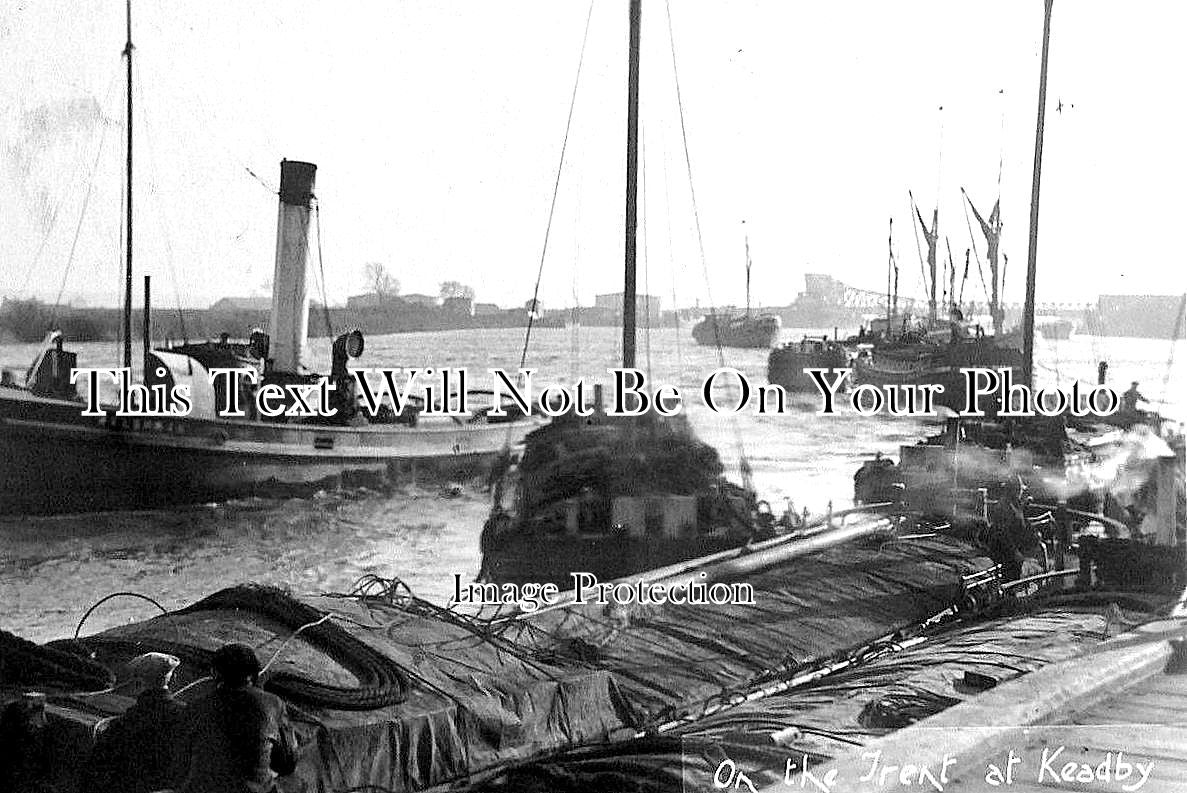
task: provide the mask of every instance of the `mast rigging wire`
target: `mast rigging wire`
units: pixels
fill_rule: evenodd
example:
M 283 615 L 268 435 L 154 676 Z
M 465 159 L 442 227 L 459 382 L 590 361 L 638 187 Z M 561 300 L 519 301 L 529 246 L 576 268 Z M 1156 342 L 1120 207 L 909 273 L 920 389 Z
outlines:
M 1000 203 L 1004 156 L 1004 150 L 1005 136 L 1004 132 L 1005 120 L 1005 110 L 1004 89 L 999 89 L 999 94 L 1002 98 L 1000 119 L 999 142 L 999 166 L 997 183 L 998 189 L 998 199 Z
M 649 213 L 647 207 L 646 163 L 645 148 L 644 125 L 640 122 L 640 161 L 642 166 L 639 170 L 640 176 L 642 199 L 639 204 L 642 209 L 643 222 L 639 224 L 642 229 L 643 244 L 644 316 L 644 343 L 646 366 L 646 375 L 650 381 L 652 377 L 651 343 L 651 322 L 649 282 L 649 252 L 647 226 L 649 222 Z
M 322 313 L 328 336 L 333 341 L 334 335 L 329 308 L 322 250 L 322 236 L 320 220 L 320 201 L 315 196 L 314 201 L 315 227 L 317 242 L 318 266 L 320 277 L 320 284 L 322 295 Z
M 537 275 L 528 318 L 520 364 L 521 370 L 525 365 L 534 321 L 538 306 L 538 295 L 544 267 L 551 227 L 555 211 L 559 189 L 579 84 L 586 48 L 594 4 L 591 0 L 588 11 L 572 94 L 556 174 Z
M 670 0 L 665 0 L 665 10 L 677 104 L 679 114 L 681 138 L 685 161 L 699 253 L 706 284 L 706 293 L 709 298 L 711 314 L 714 320 L 716 351 L 719 367 L 725 366 L 721 342 L 721 326 L 716 320 L 716 313 L 713 302 L 706 258 L 692 172 L 686 125 L 678 72 L 678 66 L 670 8 Z M 739 456 L 739 465 L 744 487 L 748 490 L 753 490 L 752 471 L 745 450 L 742 434 L 735 417 L 731 415 L 731 423 Z
M 962 189 L 962 193 L 966 200 L 962 204 L 967 226 L 972 244 L 972 248 L 978 267 L 978 271 L 987 303 L 991 300 L 990 291 L 984 276 L 982 265 L 977 248 L 976 238 L 972 229 L 968 211 L 968 205 L 971 200 Z
M 125 228 L 121 221 L 118 225 L 117 238 L 117 245 L 114 252 L 116 256 L 116 271 L 119 277 L 117 287 L 123 285 L 126 260 L 122 254 L 125 244 L 124 240 Z M 123 350 L 123 324 L 117 322 L 115 338 L 115 348 L 113 356 L 113 360 L 120 360 Z M 126 191 L 120 191 L 120 208 L 118 217 L 123 218 L 126 208 Z
M 166 256 L 172 283 L 179 328 L 183 339 L 188 339 L 180 297 L 180 286 L 174 259 L 170 236 L 168 232 L 168 220 L 163 202 L 157 202 L 157 221 L 164 241 Z M 148 103 L 144 100 L 143 91 L 144 80 L 140 79 L 139 62 L 134 66 L 136 73 L 136 86 L 140 101 L 140 113 L 141 123 L 145 133 L 145 141 L 148 152 L 148 164 L 151 184 L 159 172 L 155 163 L 155 153 L 147 109 Z M 151 195 L 156 191 L 150 191 Z
M 683 364 L 680 315 L 677 299 L 676 278 L 671 221 L 668 161 L 668 149 L 666 144 L 663 149 L 664 153 L 663 167 L 664 200 L 669 268 L 671 279 L 671 289 L 674 323 L 676 334 L 676 346 L 678 370 L 683 371 Z
M 971 249 L 966 249 L 966 254 L 965 265 L 962 276 L 959 297 L 959 301 L 963 306 L 963 295 L 969 274 L 970 254 Z
M 576 207 L 574 214 L 574 265 L 571 269 L 571 296 L 572 304 L 571 313 L 570 356 L 571 376 L 574 383 L 580 378 L 581 354 L 581 339 L 582 335 L 580 297 L 580 233 L 581 201 L 581 177 L 579 169 L 577 173 L 577 189 L 575 193 Z
M 271 184 L 254 172 L 248 165 L 242 165 L 245 172 L 265 188 L 270 194 L 277 195 L 279 194 L 279 188 Z
M 917 246 L 917 253 L 920 265 L 922 278 L 925 291 L 929 288 L 926 265 L 922 254 L 921 245 L 919 237 L 919 228 L 913 220 L 912 225 Z M 922 217 L 913 197 L 913 193 L 909 190 L 908 192 L 912 211 L 913 214 L 919 217 L 919 223 L 922 224 Z
M 703 238 L 691 168 L 691 162 L 680 87 L 670 11 L 670 3 L 665 0 L 665 5 L 675 88 L 680 121 L 681 137 L 685 162 L 700 259 L 706 284 L 706 293 L 709 298 L 711 315 L 716 317 L 715 302 L 712 296 L 711 286 L 704 249 Z M 717 352 L 719 365 L 725 365 L 720 344 L 720 332 L 718 328 L 717 333 L 718 339 Z
M 942 193 L 942 167 L 943 145 L 944 132 L 943 119 L 943 105 L 938 107 L 938 127 L 939 125 L 938 140 L 937 175 L 936 202 L 937 200 L 937 207 Z
M 51 210 L 46 230 L 39 244 L 37 251 L 27 267 L 21 279 L 21 285 L 15 294 L 21 295 L 26 289 L 30 278 L 40 260 L 41 256 L 56 225 L 60 210 L 65 202 L 66 195 L 62 194 L 58 199 Z M 88 138 L 77 145 L 73 159 L 74 165 L 66 182 L 68 186 L 73 186 L 76 176 L 86 162 L 85 150 L 94 136 L 93 130 Z M 104 95 L 103 103 L 99 106 L 100 112 L 100 125 L 105 131 L 108 121 L 103 114 L 103 109 L 109 102 L 119 71 L 118 66 L 122 64 L 122 56 L 113 71 Z
M 949 304 L 946 308 L 950 311 L 951 305 L 955 300 L 955 291 L 952 285 L 955 279 L 955 263 L 953 259 L 949 237 L 945 235 L 945 243 L 948 254 L 948 276 L 947 281 L 944 286 L 945 301 Z
M 1170 350 L 1165 370 L 1162 391 L 1163 400 L 1167 398 L 1170 377 L 1174 362 L 1176 342 L 1183 335 L 1185 316 L 1187 312 L 1187 294 L 1183 294 L 1180 303 L 1180 308 L 1169 338 L 1170 344 Z
M 107 124 L 104 124 L 95 158 L 92 165 L 78 220 L 71 244 L 66 264 L 55 300 L 51 317 L 51 325 L 56 324 L 61 301 L 69 274 L 71 270 L 81 230 L 94 186 L 94 178 L 106 139 Z

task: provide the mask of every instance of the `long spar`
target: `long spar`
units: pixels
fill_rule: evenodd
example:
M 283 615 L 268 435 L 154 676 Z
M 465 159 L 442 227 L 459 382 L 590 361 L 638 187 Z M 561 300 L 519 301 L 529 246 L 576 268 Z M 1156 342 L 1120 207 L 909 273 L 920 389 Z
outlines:
M 1053 0 L 1044 0 L 1044 20 L 1033 173 L 1030 214 L 1027 278 L 1023 319 L 1023 383 L 1033 387 L 1034 325 L 1038 228 L 1041 172 L 1047 83 L 1050 28 Z
M 637 208 L 638 146 L 638 114 L 639 92 L 641 0 L 630 0 L 629 11 L 630 31 L 628 61 L 628 93 L 626 186 L 625 257 L 623 303 L 623 368 L 635 367 L 636 335 L 636 254 Z
M 126 60 L 126 240 L 125 285 L 123 327 L 123 367 L 131 368 L 132 352 L 133 249 L 133 84 L 131 0 L 126 1 L 126 20 L 127 38 L 124 53 Z

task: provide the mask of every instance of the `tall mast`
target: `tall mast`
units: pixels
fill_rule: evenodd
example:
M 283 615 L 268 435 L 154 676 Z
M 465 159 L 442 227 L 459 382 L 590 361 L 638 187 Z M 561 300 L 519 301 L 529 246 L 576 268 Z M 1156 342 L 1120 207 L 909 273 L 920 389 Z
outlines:
M 887 281 L 887 334 L 889 334 L 889 330 L 892 319 L 892 296 L 891 292 L 892 288 L 893 258 L 893 216 L 889 220 L 888 243 L 888 258 Z
M 636 258 L 638 147 L 638 120 L 641 0 L 629 0 L 629 27 L 627 135 L 625 249 L 625 263 L 623 301 L 623 368 L 633 368 L 635 364 L 636 332 Z
M 1033 173 L 1031 200 L 1027 274 L 1023 322 L 1023 382 L 1029 386 L 1033 384 L 1034 324 L 1040 184 L 1046 98 L 1050 25 L 1053 0 L 1044 0 L 1044 20 Z
M 945 239 L 948 255 L 948 280 L 947 297 L 945 307 L 946 314 L 951 318 L 952 310 L 956 307 L 955 274 L 955 263 L 953 258 L 949 240 L 946 235 Z
M 933 211 L 932 229 L 927 238 L 929 247 L 928 254 L 928 261 L 930 284 L 929 307 L 929 320 L 933 325 L 937 318 L 937 259 L 938 237 L 938 195 L 937 197 L 937 206 Z
M 1004 315 L 1001 308 L 1001 289 L 1004 285 L 1001 276 L 998 259 L 1001 229 L 1000 210 L 1000 196 L 991 216 L 992 230 L 987 230 L 988 247 L 987 255 L 991 276 L 991 290 L 990 305 L 992 329 L 995 336 L 1004 333 L 1003 320 Z
M 126 22 L 127 38 L 124 53 L 126 60 L 126 138 L 126 250 L 123 331 L 124 346 L 123 351 L 123 367 L 131 368 L 132 352 L 133 251 L 133 191 L 132 187 L 133 169 L 133 84 L 131 0 L 126 1 Z
M 751 310 L 750 288 L 751 278 L 751 261 L 749 252 L 748 235 L 745 236 L 745 255 L 746 277 L 746 316 L 749 317 Z

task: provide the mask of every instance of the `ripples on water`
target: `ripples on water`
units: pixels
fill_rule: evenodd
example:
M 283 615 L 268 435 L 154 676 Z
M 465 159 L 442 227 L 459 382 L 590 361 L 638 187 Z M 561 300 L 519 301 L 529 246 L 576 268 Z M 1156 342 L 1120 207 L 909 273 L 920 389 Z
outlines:
M 39 641 L 71 634 L 83 613 L 107 593 L 124 590 L 144 593 L 168 608 L 180 607 L 226 585 L 247 581 L 275 584 L 300 592 L 344 591 L 362 574 L 400 575 L 421 596 L 445 604 L 451 593 L 454 572 L 472 580 L 479 567 L 478 537 L 489 503 L 477 483 L 470 483 L 459 495 L 445 498 L 435 486 L 406 485 L 389 494 L 362 490 L 318 494 L 306 499 L 255 499 L 174 509 L 40 518 L 0 518 L 0 627 Z M 716 350 L 695 346 L 685 329 L 652 331 L 650 343 L 640 343 L 640 368 L 650 369 L 653 382 L 680 386 L 686 411 L 701 437 L 717 447 L 736 480 L 740 446 L 752 466 L 756 489 L 779 513 L 788 499 L 815 512 L 851 504 L 853 472 L 873 452 L 896 455 L 899 444 L 915 442 L 931 426 L 922 419 L 860 417 L 850 412 L 831 417 L 816 417 L 817 398 L 799 398 L 784 415 L 757 416 L 750 408 L 734 416 L 715 415 L 699 404 L 701 383 L 719 365 Z M 1144 394 L 1154 400 L 1177 399 L 1183 388 L 1182 365 L 1167 367 L 1187 352 L 1181 343 L 1172 358 L 1169 341 L 1077 337 L 1061 342 L 1039 342 L 1036 371 L 1041 383 L 1068 383 L 1075 377 L 1094 383 L 1097 360 L 1108 360 L 1113 385 L 1139 380 Z M 488 367 L 517 368 L 523 341 L 522 329 L 401 334 L 369 338 L 363 366 L 468 367 L 473 388 L 489 385 Z M 615 328 L 535 329 L 528 359 L 537 389 L 554 382 L 570 383 L 577 377 L 610 383 L 605 367 L 618 365 L 620 334 Z M 119 598 L 101 606 L 84 625 L 87 633 L 157 613 L 148 602 Z M 766 350 L 725 350 L 724 361 L 745 373 L 754 385 L 765 383 Z M 75 345 L 81 366 L 108 365 L 119 356 L 111 343 Z M 0 346 L 0 366 L 23 370 L 37 353 L 38 345 Z M 329 340 L 315 338 L 308 347 L 313 369 L 329 370 Z M 720 391 L 723 402 L 738 392 L 731 384 Z M 787 329 L 782 339 L 798 339 L 804 331 Z M 1180 401 L 1169 412 L 1182 416 Z

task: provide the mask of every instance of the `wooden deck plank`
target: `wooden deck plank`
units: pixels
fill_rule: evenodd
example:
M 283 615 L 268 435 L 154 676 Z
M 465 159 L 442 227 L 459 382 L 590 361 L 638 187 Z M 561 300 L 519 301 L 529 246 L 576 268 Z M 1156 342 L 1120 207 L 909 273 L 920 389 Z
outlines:
M 1105 786 L 1100 783 L 1093 784 L 1087 783 L 1045 783 L 1041 785 L 1030 783 L 1018 783 L 998 788 L 986 788 L 984 780 L 978 780 L 966 785 L 963 780 L 945 787 L 945 793 L 983 793 L 987 790 L 1004 790 L 1010 793 L 1050 793 L 1054 790 L 1065 791 L 1069 793 L 1096 793 L 1122 789 L 1117 786 Z M 1157 779 L 1152 776 L 1140 789 L 1142 793 L 1183 793 L 1185 783 L 1181 781 L 1161 779 Z
M 1118 781 L 1115 777 L 1106 782 L 1095 779 L 1089 782 L 1074 780 L 1069 782 L 1059 778 L 1053 779 L 1050 772 L 1043 772 L 1040 781 L 1041 751 L 1029 748 L 1016 751 L 1022 762 L 1014 768 L 1013 777 L 1009 785 L 1000 784 L 996 787 L 1016 793 L 1058 790 L 1096 793 L 1126 789 L 1142 779 L 1141 773 L 1135 767 L 1127 779 Z M 1171 790 L 1181 793 L 1187 785 L 1187 762 L 1147 756 L 1125 751 L 1125 762 L 1149 768 L 1148 776 L 1139 790 Z M 994 756 L 961 773 L 944 786 L 945 793 L 994 789 L 985 774 L 991 763 L 1001 769 L 1006 767 L 1007 753 Z M 1107 752 L 1094 750 L 1072 744 L 1057 744 L 1050 748 L 1066 747 L 1047 767 L 1059 773 L 1067 762 L 1087 765 L 1094 769 L 1106 760 Z M 1114 758 L 1112 768 L 1117 768 Z M 1116 758 L 1116 750 L 1111 753 Z
M 1163 725 L 1170 726 L 1187 724 L 1187 712 L 1181 708 L 1148 702 L 1135 702 L 1126 697 L 1119 697 L 1111 700 L 1106 704 L 1075 714 L 1072 720 L 1077 724 L 1087 724 L 1098 723 L 1122 725 Z
M 1045 745 L 1076 745 L 1100 752 L 1102 756 L 1109 751 L 1123 751 L 1137 755 L 1145 755 L 1187 760 L 1187 726 L 1156 726 L 1152 727 L 1108 724 L 1089 725 L 1057 725 L 1035 728 L 1038 732 L 1027 735 L 1026 749 L 1040 748 Z
M 1168 735 L 1158 730 L 1133 730 L 1093 740 L 1086 740 L 1079 742 L 1090 750 L 1102 752 L 1121 750 L 1147 756 L 1187 762 L 1187 730 L 1180 730 L 1173 734 Z
M 1175 700 L 1187 700 L 1187 675 L 1179 674 L 1162 674 L 1134 687 L 1131 691 L 1139 696 L 1162 695 Z

